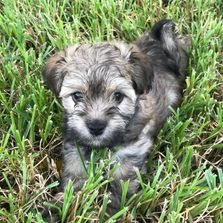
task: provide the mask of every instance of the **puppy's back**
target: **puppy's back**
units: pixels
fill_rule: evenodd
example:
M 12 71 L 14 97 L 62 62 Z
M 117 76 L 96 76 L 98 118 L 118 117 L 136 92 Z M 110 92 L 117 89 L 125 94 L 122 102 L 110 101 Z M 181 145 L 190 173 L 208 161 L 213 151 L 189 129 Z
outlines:
M 188 63 L 188 54 L 187 52 L 190 46 L 189 38 L 185 37 L 181 38 L 175 36 L 174 30 L 175 24 L 170 20 L 165 19 L 158 22 L 152 27 L 151 31 L 135 41 L 135 43 L 143 53 L 147 54 L 153 67 L 154 77 L 151 90 L 150 89 L 149 96 L 153 98 L 153 100 L 155 107 L 155 120 L 153 123 L 153 132 L 150 127 L 146 129 L 150 129 L 149 134 L 153 133 L 154 134 L 158 133 L 160 129 L 163 125 L 167 118 L 170 114 L 170 107 L 176 107 L 180 104 L 182 97 L 182 92 L 184 84 Z

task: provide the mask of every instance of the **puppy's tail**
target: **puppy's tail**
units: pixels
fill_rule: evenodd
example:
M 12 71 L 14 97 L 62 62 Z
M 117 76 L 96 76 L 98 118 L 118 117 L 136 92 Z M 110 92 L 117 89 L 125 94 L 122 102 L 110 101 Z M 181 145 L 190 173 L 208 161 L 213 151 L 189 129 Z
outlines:
M 166 20 L 162 20 L 155 24 L 152 29 L 150 35 L 154 40 L 159 41 L 162 43 L 163 49 L 168 56 L 172 59 L 176 61 L 177 64 L 179 64 L 180 59 L 180 55 L 178 50 L 178 46 L 176 43 L 175 38 L 173 32 L 175 25 L 171 20 L 170 20 L 164 19 Z
M 160 55 L 161 51 L 165 53 L 166 58 L 167 58 L 172 61 L 168 62 L 172 65 L 170 66 L 178 67 L 179 72 L 183 75 L 185 75 L 188 62 L 188 53 L 191 43 L 190 44 L 190 39 L 188 37 L 176 38 L 175 35 L 174 31 L 175 25 L 172 20 L 168 19 L 163 19 L 155 24 L 152 28 L 150 32 L 145 35 L 141 38 L 136 41 L 136 45 L 138 45 L 144 52 L 152 55 L 153 53 L 153 49 L 156 48 L 156 52 Z M 162 50 L 158 50 L 160 46 L 162 46 Z
M 190 44 L 190 39 L 188 37 L 176 38 L 175 37 L 174 31 L 175 29 L 175 25 L 172 20 L 166 19 L 165 19 L 156 23 L 153 27 L 150 33 L 151 38 L 162 43 L 163 49 L 167 56 L 173 60 L 174 60 L 177 66 L 179 67 L 180 73 L 185 74 L 188 62 L 187 60 L 188 56 L 187 56 L 191 43 Z

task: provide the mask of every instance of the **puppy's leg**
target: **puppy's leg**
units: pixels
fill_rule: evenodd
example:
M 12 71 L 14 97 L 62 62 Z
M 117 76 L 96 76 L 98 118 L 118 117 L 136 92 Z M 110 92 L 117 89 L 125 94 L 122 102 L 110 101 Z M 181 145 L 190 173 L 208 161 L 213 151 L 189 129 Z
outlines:
M 142 133 L 136 142 L 123 146 L 116 154 L 116 158 L 120 165 L 120 166 L 113 175 L 114 179 L 110 186 L 111 194 L 111 202 L 108 207 L 107 212 L 111 215 L 115 213 L 120 209 L 122 193 L 121 185 L 120 180 L 129 181 L 127 197 L 131 197 L 135 193 L 136 193 L 139 185 L 136 176 L 136 168 L 142 173 L 146 173 L 146 167 L 145 167 L 147 155 L 153 143 L 149 136 Z
M 62 182 L 62 190 L 64 191 L 65 188 L 69 180 L 73 180 L 73 185 L 74 191 L 79 191 L 82 187 L 86 179 L 86 172 L 84 166 L 82 162 L 81 157 L 82 155 L 83 161 L 84 162 L 85 162 L 86 156 L 84 156 L 84 154 L 79 154 L 77 147 L 75 146 L 73 142 L 65 141 L 63 151 L 63 165 L 64 165 L 63 169 Z M 58 209 L 53 207 L 49 207 L 51 208 L 46 208 L 42 214 L 43 217 L 45 221 L 53 223 L 60 222 L 60 217 Z M 61 192 L 56 195 L 56 197 L 50 202 L 59 208 L 63 207 L 63 202 L 64 198 L 63 196 L 63 192 Z M 80 148 L 80 152 L 82 153 L 84 149 Z
M 53 207 L 48 207 L 44 208 L 44 209 L 42 213 L 42 216 L 44 220 L 45 221 L 49 223 L 57 223 L 61 222 L 61 221 L 58 209 Z M 56 195 L 52 201 L 51 199 L 51 204 L 52 204 L 58 207 L 62 207 L 63 203 L 63 193 L 61 192 L 57 194 Z
M 126 133 L 124 141 L 129 144 L 133 141 L 133 142 L 138 140 L 138 137 L 142 134 L 153 136 L 155 131 L 156 131 L 157 126 L 156 125 L 156 116 L 155 105 L 156 101 L 154 97 L 152 97 L 148 94 L 143 94 L 138 97 L 137 103 L 136 108 L 137 106 L 137 111 L 132 119 L 126 129 Z
M 86 173 L 84 165 L 86 165 L 86 156 L 84 156 L 82 147 L 81 149 L 80 147 L 78 152 L 78 148 L 72 143 L 68 141 L 64 143 L 63 156 L 63 165 L 64 163 L 62 178 L 62 184 L 63 190 L 69 180 L 72 180 L 74 184 L 74 191 L 79 191 L 82 187 L 86 179 Z M 80 151 L 81 155 L 79 152 Z

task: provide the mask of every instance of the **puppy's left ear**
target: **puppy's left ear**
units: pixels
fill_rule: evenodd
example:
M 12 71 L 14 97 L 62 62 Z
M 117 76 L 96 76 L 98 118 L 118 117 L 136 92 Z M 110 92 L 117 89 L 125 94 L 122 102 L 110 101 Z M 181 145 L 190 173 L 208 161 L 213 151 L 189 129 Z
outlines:
M 137 94 L 142 94 L 149 91 L 151 87 L 154 75 L 153 72 L 152 64 L 151 64 L 147 55 L 139 51 L 132 51 L 129 58 L 129 63 L 130 63 L 132 68 L 131 77 L 133 84 L 133 86 Z
M 65 64 L 66 63 L 65 58 L 65 52 L 63 51 L 59 51 L 61 52 L 58 52 L 53 55 L 46 61 L 44 69 L 42 74 L 45 82 L 52 92 L 57 96 L 59 95 L 60 90 L 65 73 L 63 71 L 63 64 Z

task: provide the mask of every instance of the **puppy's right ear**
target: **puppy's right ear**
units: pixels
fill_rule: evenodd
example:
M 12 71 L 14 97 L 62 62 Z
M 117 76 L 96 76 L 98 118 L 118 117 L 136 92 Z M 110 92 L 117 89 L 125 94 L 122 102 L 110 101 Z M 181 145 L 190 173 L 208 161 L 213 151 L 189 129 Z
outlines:
M 43 78 L 47 85 L 52 91 L 58 97 L 61 87 L 65 74 L 65 73 L 63 70 L 63 66 L 66 62 L 65 57 L 65 53 L 64 51 L 60 51 L 51 56 L 46 62 L 45 65 L 43 72 Z

